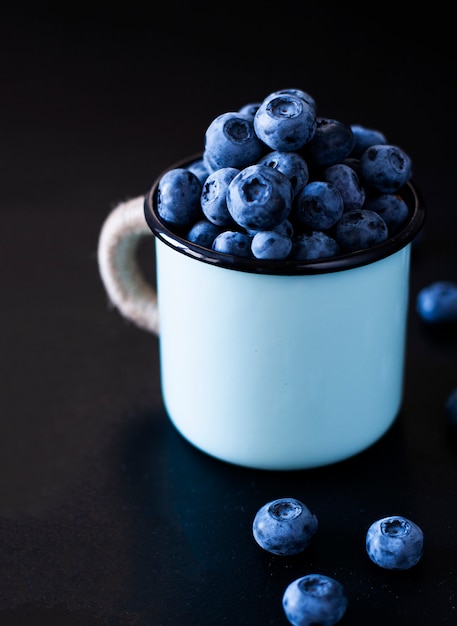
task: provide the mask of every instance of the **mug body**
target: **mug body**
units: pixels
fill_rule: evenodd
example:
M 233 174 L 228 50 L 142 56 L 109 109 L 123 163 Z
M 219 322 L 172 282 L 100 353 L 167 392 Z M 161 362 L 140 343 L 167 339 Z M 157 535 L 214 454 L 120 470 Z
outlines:
M 178 253 L 161 241 L 156 241 L 157 281 L 160 327 L 160 353 L 163 398 L 169 416 L 182 435 L 200 449 L 218 458 L 245 466 L 268 469 L 298 469 L 319 466 L 342 460 L 363 450 L 383 435 L 395 419 L 401 405 L 407 311 L 410 246 L 373 264 L 334 273 L 286 276 L 253 274 L 205 264 Z
M 160 324 L 159 342 L 163 399 L 169 417 L 179 432 L 194 446 L 218 459 L 250 468 L 273 470 L 296 470 L 328 465 L 348 458 L 364 450 L 378 440 L 390 427 L 398 414 L 402 402 L 411 246 L 412 239 L 422 223 L 423 211 L 414 187 L 407 188 L 413 214 L 406 234 L 378 250 L 352 254 L 343 259 L 297 265 L 266 262 L 251 266 L 248 261 L 206 251 L 177 237 L 162 224 L 154 212 L 154 186 L 145 200 L 145 216 L 155 235 L 158 307 Z

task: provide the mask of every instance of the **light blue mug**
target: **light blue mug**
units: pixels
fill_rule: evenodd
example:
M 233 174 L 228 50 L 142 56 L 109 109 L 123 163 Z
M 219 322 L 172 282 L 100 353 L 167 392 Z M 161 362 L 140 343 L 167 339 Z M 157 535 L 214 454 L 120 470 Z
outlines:
M 402 406 L 411 246 L 421 228 L 425 214 L 424 203 L 414 183 L 408 183 L 401 192 L 411 213 L 403 229 L 384 243 L 362 251 L 315 261 L 261 261 L 217 253 L 186 241 L 161 221 L 155 209 L 159 177 L 145 196 L 121 204 L 111 212 L 101 230 L 98 252 L 100 272 L 110 300 L 125 317 L 158 336 L 163 401 L 173 425 L 192 445 L 214 457 L 236 465 L 265 470 L 296 470 L 328 465 L 348 458 L 371 446 L 390 428 Z M 156 258 L 156 290 L 143 276 L 135 257 L 137 244 L 143 236 L 154 235 Z M 187 166 L 200 154 L 172 166 Z

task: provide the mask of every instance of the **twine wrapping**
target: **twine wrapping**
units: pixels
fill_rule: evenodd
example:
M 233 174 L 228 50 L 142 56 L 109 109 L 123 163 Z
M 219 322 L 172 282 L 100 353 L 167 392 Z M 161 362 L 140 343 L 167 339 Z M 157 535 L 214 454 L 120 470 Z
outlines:
M 152 234 L 146 222 L 144 214 L 144 195 L 119 204 L 111 212 L 103 223 L 99 238 L 98 249 L 98 262 L 100 274 L 110 301 L 126 319 L 130 320 L 140 328 L 158 335 L 159 331 L 159 326 L 157 304 L 157 295 L 153 287 L 144 277 L 139 266 L 137 255 L 137 250 L 141 239 Z

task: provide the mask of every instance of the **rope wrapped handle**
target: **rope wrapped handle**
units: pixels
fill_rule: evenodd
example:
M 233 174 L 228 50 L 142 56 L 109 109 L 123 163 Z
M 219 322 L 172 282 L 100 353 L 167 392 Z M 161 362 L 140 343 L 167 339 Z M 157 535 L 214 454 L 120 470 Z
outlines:
M 132 322 L 141 329 L 159 335 L 157 296 L 155 289 L 145 278 L 138 263 L 137 252 L 140 241 L 146 237 L 153 237 L 152 233 L 147 224 L 144 214 L 144 196 L 140 196 L 119 204 L 113 209 L 104 222 L 101 229 L 98 244 L 98 265 L 101 278 L 110 301 L 126 319 Z

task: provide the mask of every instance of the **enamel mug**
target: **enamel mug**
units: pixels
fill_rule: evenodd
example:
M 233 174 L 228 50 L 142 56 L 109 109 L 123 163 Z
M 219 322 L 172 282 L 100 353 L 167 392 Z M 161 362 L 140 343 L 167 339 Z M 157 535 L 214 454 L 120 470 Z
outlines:
M 401 193 L 409 208 L 409 220 L 399 232 L 381 244 L 357 252 L 314 261 L 269 261 L 243 258 L 219 253 L 190 243 L 172 231 L 159 217 L 155 208 L 159 176 L 146 195 L 119 205 L 109 214 L 101 230 L 98 251 L 100 273 L 109 298 L 123 316 L 158 336 L 162 395 L 167 414 L 180 434 L 198 449 L 222 461 L 246 467 L 270 470 L 294 470 L 318 467 L 345 460 L 368 448 L 385 434 L 398 414 L 402 404 L 411 246 L 423 223 L 425 208 L 415 184 L 407 183 Z M 134 255 L 140 238 L 152 234 L 156 252 L 156 289 L 145 280 Z M 190 165 L 200 154 L 172 166 Z

